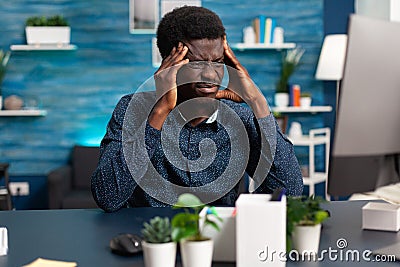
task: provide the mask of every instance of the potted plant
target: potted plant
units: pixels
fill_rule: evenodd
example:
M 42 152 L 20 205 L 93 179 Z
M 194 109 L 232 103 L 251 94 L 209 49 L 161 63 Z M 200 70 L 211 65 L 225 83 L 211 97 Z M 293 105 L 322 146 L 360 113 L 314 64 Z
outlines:
M 292 247 L 297 250 L 300 254 L 307 253 L 313 253 L 314 258 L 318 254 L 321 227 L 321 223 L 329 217 L 329 213 L 321 208 L 320 205 L 325 200 L 320 197 L 310 196 L 304 196 L 300 197 L 287 197 L 287 250 L 290 251 Z
M 175 215 L 171 221 L 172 229 L 172 240 L 180 243 L 181 256 L 183 267 L 210 267 L 212 262 L 213 246 L 213 240 L 202 235 L 203 229 L 208 226 L 214 227 L 216 230 L 220 230 L 215 220 L 223 221 L 216 213 L 215 210 L 210 208 L 207 213 L 202 219 L 200 216 L 200 212 L 206 205 L 197 197 L 191 194 L 186 193 L 179 196 L 177 203 L 172 207 L 182 209 L 185 211 Z
M 281 63 L 281 68 L 280 77 L 276 84 L 275 102 L 275 106 L 280 107 L 284 107 L 288 106 L 289 102 L 289 80 L 292 75 L 299 65 L 300 60 L 305 51 L 304 49 L 298 48 L 294 48 L 296 49 L 289 50 L 283 55 Z
M 146 267 L 175 267 L 176 251 L 176 243 L 172 242 L 171 233 L 171 227 L 169 219 L 168 217 L 163 218 L 156 216 L 149 221 L 144 223 L 142 231 L 143 237 L 142 246 L 143 250 L 144 262 Z
M 5 52 L 2 50 L 0 50 L 0 111 L 2 108 L 2 101 L 3 103 L 2 96 L 2 88 L 1 88 L 4 77 L 6 72 L 6 68 L 10 57 L 10 53 L 9 51 Z
M 302 94 L 301 92 L 300 101 L 300 106 L 303 108 L 308 108 L 310 107 L 312 102 L 311 93 L 307 92 L 303 92 Z
M 59 15 L 49 17 L 41 16 L 36 16 L 30 17 L 26 20 L 25 27 L 26 38 L 29 45 L 55 45 L 59 46 L 66 45 L 70 43 L 70 28 L 66 19 Z

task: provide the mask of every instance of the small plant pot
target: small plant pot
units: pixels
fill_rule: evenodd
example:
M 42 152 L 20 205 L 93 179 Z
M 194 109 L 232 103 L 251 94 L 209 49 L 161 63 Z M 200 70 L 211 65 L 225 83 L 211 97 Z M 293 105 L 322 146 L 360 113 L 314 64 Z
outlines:
M 213 247 L 213 240 L 209 239 L 210 240 L 198 241 L 181 241 L 180 244 L 181 256 L 183 267 L 211 267 L 212 263 Z
M 143 255 L 145 267 L 174 267 L 176 259 L 176 251 L 177 245 L 175 242 L 163 243 L 148 243 L 142 240 Z
M 303 108 L 308 108 L 310 107 L 312 102 L 312 98 L 310 97 L 301 97 L 300 100 L 300 106 Z
M 289 104 L 289 94 L 287 93 L 275 93 L 274 100 L 275 106 L 278 107 L 287 107 Z
M 69 26 L 42 26 L 44 27 L 36 26 L 28 26 L 25 28 L 27 44 L 32 45 L 39 45 L 43 44 L 50 45 L 56 45 L 60 46 L 70 44 L 70 32 L 71 30 Z
M 308 253 L 303 256 L 308 256 L 312 253 L 315 253 L 314 256 L 318 256 L 317 255 L 319 248 L 320 235 L 321 229 L 321 223 L 313 226 L 307 226 L 297 225 L 294 227 L 294 231 L 292 237 L 293 244 L 293 248 L 299 252 L 299 256 L 305 253 Z

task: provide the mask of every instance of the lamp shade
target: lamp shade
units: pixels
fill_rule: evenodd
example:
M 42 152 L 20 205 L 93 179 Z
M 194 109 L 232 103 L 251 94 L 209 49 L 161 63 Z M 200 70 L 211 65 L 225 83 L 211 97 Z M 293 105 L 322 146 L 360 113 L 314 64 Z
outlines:
M 315 78 L 319 80 L 331 80 L 338 81 L 342 79 L 346 52 L 347 44 L 347 34 L 334 34 L 332 35 L 327 35 L 324 39 L 323 45 L 321 51 L 316 72 Z

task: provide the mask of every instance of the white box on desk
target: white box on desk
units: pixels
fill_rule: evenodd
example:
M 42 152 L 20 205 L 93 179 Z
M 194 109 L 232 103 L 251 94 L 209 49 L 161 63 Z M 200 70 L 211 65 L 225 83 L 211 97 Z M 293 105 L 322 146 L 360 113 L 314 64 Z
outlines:
M 270 201 L 271 195 L 261 194 L 241 194 L 236 202 L 237 213 L 236 216 L 236 267 L 261 267 L 269 266 L 280 267 L 286 265 L 286 196 L 282 197 L 281 201 Z
M 391 231 L 397 232 L 400 228 L 400 205 L 396 205 L 388 203 L 370 202 L 362 207 L 362 229 L 376 230 Z
M 234 213 L 235 209 L 234 207 L 215 207 L 216 212 L 223 221 L 213 220 L 219 227 L 221 231 L 218 231 L 212 227 L 208 227 L 204 228 L 203 233 L 204 236 L 212 238 L 214 242 L 213 261 L 220 262 L 235 262 L 236 258 L 236 224 L 235 217 Z M 208 208 L 204 208 L 199 215 L 204 218 Z

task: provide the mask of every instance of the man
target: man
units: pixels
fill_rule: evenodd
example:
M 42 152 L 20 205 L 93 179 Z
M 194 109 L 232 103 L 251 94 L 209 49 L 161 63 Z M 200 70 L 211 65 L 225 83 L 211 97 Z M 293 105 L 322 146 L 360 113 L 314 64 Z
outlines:
M 164 16 L 157 29 L 157 44 L 163 60 L 154 77 L 156 92 L 144 92 L 127 95 L 120 100 L 107 127 L 107 132 L 101 143 L 101 154 L 98 167 L 92 177 L 92 193 L 99 207 L 107 211 L 114 211 L 127 206 L 167 206 L 173 204 L 181 193 L 190 192 L 198 195 L 204 202 L 216 205 L 233 205 L 238 196 L 240 181 L 245 171 L 251 177 L 255 192 L 271 193 L 278 188 L 285 188 L 288 195 L 301 195 L 303 188 L 301 172 L 291 143 L 281 132 L 269 110 L 266 99 L 251 80 L 247 71 L 239 62 L 227 43 L 225 30 L 219 17 L 213 12 L 205 8 L 185 6 L 174 10 Z M 227 67 L 230 80 L 226 89 L 221 89 Z M 244 106 L 241 102 L 246 102 L 248 107 Z

